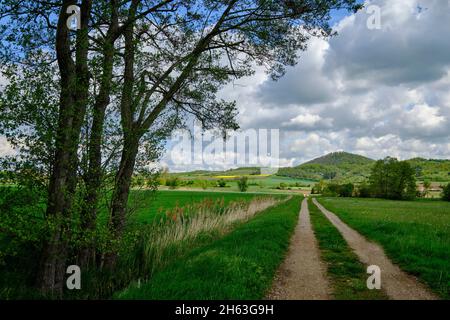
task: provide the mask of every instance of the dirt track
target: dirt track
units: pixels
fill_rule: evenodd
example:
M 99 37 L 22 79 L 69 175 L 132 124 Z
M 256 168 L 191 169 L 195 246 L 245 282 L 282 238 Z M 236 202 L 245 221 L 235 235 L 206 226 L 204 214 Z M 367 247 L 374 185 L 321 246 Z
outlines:
M 326 275 L 326 268 L 320 259 L 320 254 L 314 233 L 311 226 L 307 200 L 305 199 L 302 203 L 298 226 L 292 239 L 287 257 L 277 273 L 272 289 L 267 298 L 274 300 L 325 300 L 330 299 L 331 291 Z
M 334 214 L 326 209 L 313 198 L 314 203 L 341 233 L 351 248 L 355 251 L 361 262 L 368 266 L 373 265 L 379 266 L 381 270 L 381 284 L 386 293 L 391 299 L 400 300 L 432 300 L 439 298 L 429 290 L 426 286 L 421 283 L 414 277 L 403 272 L 398 266 L 394 265 L 384 252 L 380 246 L 367 240 L 357 232 L 344 223 Z

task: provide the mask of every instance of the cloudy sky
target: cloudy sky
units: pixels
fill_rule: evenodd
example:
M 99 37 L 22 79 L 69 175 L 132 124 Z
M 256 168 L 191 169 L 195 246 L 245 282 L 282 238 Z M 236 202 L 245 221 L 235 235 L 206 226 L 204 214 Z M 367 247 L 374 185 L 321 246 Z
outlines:
M 381 9 L 380 29 L 368 28 L 368 21 L 373 22 L 371 14 L 365 10 L 350 16 L 335 16 L 337 36 L 328 41 L 311 38 L 308 51 L 303 53 L 297 66 L 289 69 L 286 75 L 277 82 L 271 81 L 261 69 L 250 78 L 240 80 L 226 87 L 220 94 L 227 99 L 236 100 L 240 110 L 239 121 L 242 129 L 280 129 L 280 165 L 295 165 L 333 151 L 348 151 L 379 159 L 389 155 L 404 159 L 419 156 L 427 158 L 450 158 L 450 0 L 373 0 L 369 2 Z M 201 169 L 202 165 L 173 164 L 170 148 L 162 161 L 174 170 Z M 0 138 L 0 153 L 8 152 L 6 141 Z M 214 169 L 214 165 L 204 166 L 204 168 Z M 217 162 L 217 169 L 223 166 Z
M 280 128 L 280 164 L 295 165 L 330 152 L 343 150 L 379 159 L 389 155 L 404 159 L 419 156 L 427 158 L 450 158 L 450 0 L 376 0 L 369 3 L 381 7 L 381 29 L 367 28 L 373 20 L 367 10 L 340 19 L 335 27 L 340 34 L 328 41 L 312 39 L 307 52 L 303 54 L 297 66 L 289 69 L 285 77 L 277 82 L 270 81 L 263 72 L 257 72 L 252 78 L 239 81 L 223 90 L 222 95 L 227 98 L 236 100 L 240 110 L 239 120 L 243 129 L 260 128 Z

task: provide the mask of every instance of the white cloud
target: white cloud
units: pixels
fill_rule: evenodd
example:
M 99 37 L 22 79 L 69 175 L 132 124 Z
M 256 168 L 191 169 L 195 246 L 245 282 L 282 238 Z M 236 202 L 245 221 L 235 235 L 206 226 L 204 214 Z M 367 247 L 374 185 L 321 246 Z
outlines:
M 372 4 L 380 5 L 382 14 L 382 30 L 369 30 L 366 23 L 369 16 L 365 11 L 344 18 L 337 27 L 339 35 L 328 41 L 312 39 L 307 52 L 302 53 L 298 66 L 288 69 L 286 76 L 274 83 L 260 70 L 252 77 L 227 88 L 222 93 L 223 97 L 236 100 L 240 110 L 239 122 L 243 128 L 279 128 L 281 132 L 281 158 L 294 159 L 296 164 L 327 153 L 342 150 L 358 153 L 378 159 L 389 155 L 404 159 L 417 156 L 428 158 L 450 158 L 450 41 L 446 40 L 450 31 L 450 8 L 446 0 L 421 1 L 417 0 L 372 0 Z
M 0 136 L 0 157 L 11 156 L 15 154 L 15 151 L 5 137 Z

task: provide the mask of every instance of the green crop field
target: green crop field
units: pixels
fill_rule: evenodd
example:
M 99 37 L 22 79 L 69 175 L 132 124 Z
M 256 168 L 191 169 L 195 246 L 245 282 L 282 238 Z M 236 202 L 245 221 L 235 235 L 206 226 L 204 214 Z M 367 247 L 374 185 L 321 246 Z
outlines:
M 335 213 L 345 222 L 369 239 L 381 244 L 390 258 L 404 270 L 416 276 L 430 286 L 433 290 L 444 298 L 450 299 L 450 203 L 446 202 L 429 200 L 408 201 L 394 201 L 370 199 L 319 198 L 319 200 L 326 208 Z

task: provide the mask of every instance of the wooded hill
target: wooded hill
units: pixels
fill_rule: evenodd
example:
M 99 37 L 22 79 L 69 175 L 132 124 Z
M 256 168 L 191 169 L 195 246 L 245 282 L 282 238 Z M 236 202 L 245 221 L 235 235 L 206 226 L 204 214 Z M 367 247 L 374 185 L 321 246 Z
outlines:
M 300 179 L 323 180 L 334 180 L 356 182 L 362 181 L 369 177 L 373 165 L 375 160 L 359 155 L 343 152 L 335 152 L 315 159 L 296 167 L 286 168 L 281 168 L 277 174 L 281 176 L 291 177 Z M 429 160 L 421 158 L 416 158 L 407 160 L 416 172 L 416 178 L 419 180 L 427 180 L 439 182 L 450 181 L 450 160 Z

